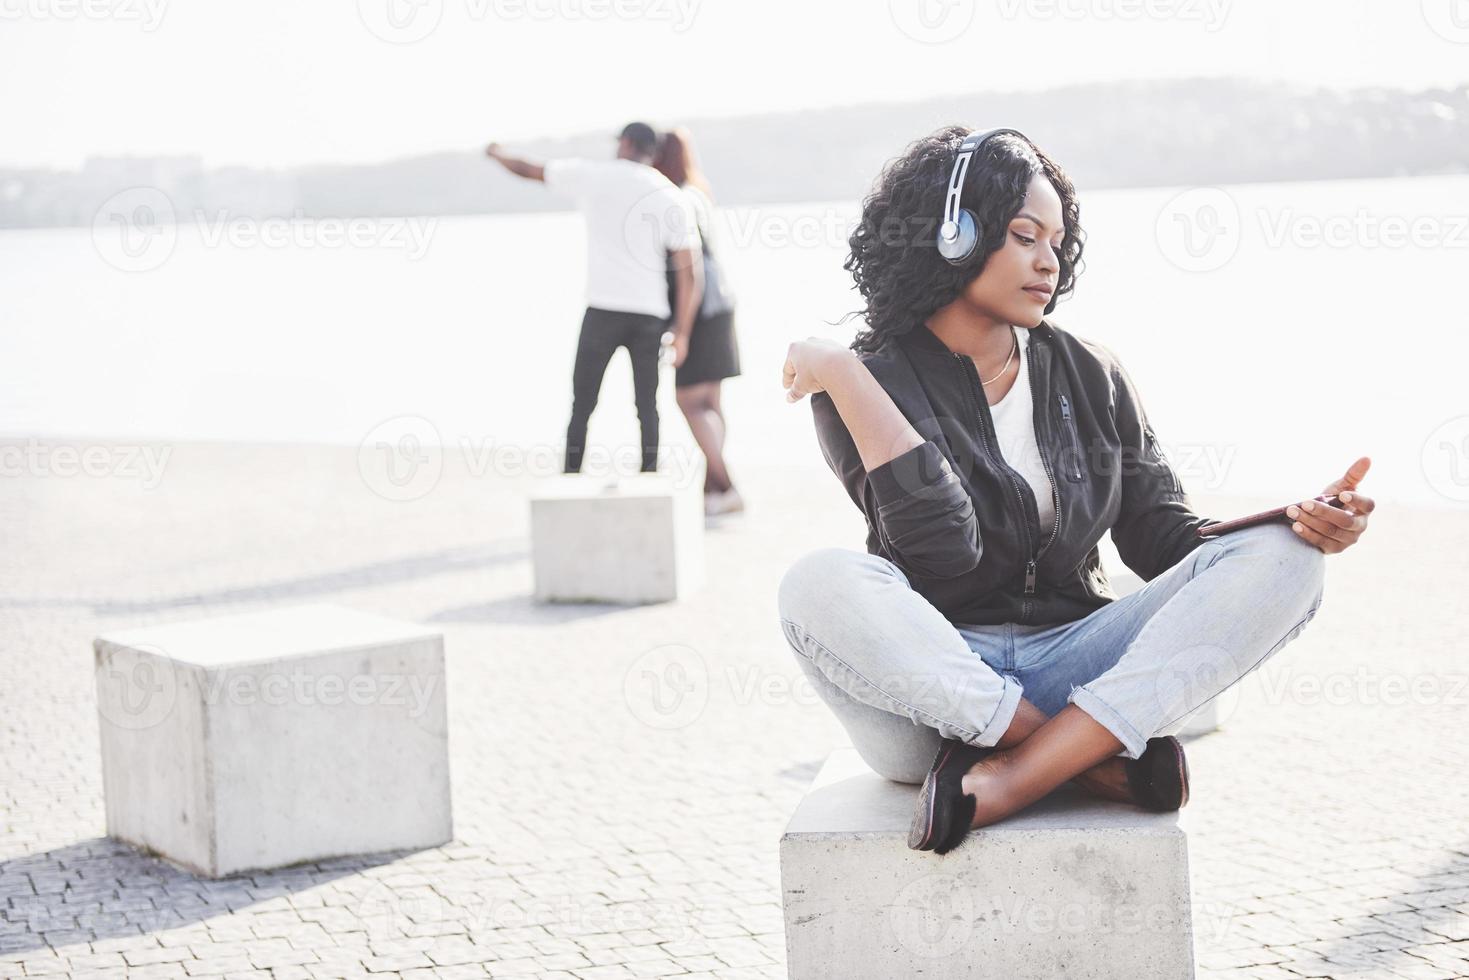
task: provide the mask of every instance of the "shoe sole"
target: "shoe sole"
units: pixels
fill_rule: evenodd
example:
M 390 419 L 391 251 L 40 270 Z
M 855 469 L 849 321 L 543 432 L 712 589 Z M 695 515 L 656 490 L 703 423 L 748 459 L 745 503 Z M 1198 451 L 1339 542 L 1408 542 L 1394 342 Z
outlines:
M 937 775 L 948 761 L 954 750 L 954 745 L 948 745 L 940 759 L 931 768 L 922 785 L 908 836 L 908 848 L 915 850 L 930 850 L 934 826 Z
M 1176 755 L 1182 795 L 1179 804 L 1179 809 L 1188 803 L 1189 796 L 1189 775 L 1186 757 L 1181 744 L 1177 739 L 1170 736 Z

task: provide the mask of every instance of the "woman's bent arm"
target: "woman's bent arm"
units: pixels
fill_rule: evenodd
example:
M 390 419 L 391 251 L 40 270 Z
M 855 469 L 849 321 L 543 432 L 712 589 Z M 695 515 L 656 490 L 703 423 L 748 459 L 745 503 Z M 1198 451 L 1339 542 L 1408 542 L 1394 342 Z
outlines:
M 837 360 L 822 376 L 826 391 L 850 434 L 865 470 L 871 471 L 925 442 L 862 362 L 854 357 Z
M 967 492 L 936 443 L 923 439 L 862 362 L 854 357 L 839 361 L 821 375 L 825 390 L 812 394 L 812 409 L 823 454 L 867 519 L 868 524 L 889 557 L 905 569 L 926 577 L 945 578 L 964 574 L 979 564 L 983 549 L 977 518 Z

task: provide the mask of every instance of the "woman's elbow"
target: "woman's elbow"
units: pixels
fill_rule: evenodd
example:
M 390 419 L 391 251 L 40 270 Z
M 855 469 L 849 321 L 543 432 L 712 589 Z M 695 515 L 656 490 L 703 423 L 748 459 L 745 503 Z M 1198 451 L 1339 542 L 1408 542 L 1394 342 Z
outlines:
M 957 578 L 977 568 L 983 557 L 983 542 L 976 523 L 972 521 L 959 529 L 949 529 L 947 533 L 927 536 L 922 540 L 909 539 L 901 542 L 893 542 L 894 561 L 922 577 L 940 579 Z

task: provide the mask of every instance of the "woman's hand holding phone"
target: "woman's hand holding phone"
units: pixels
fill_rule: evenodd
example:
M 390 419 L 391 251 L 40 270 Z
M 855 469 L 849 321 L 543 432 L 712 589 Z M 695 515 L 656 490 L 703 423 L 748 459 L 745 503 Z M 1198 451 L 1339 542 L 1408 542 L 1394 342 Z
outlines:
M 1355 544 L 1367 527 L 1369 515 L 1375 507 L 1373 499 L 1358 492 L 1356 488 L 1370 467 L 1370 458 L 1362 457 L 1352 464 L 1341 478 L 1328 485 L 1321 496 L 1247 517 L 1199 528 L 1197 536 L 1209 538 L 1241 528 L 1284 518 L 1289 519 L 1296 534 L 1326 553 L 1338 553 Z
M 1367 527 L 1369 515 L 1375 507 L 1374 499 L 1357 492 L 1356 488 L 1370 467 L 1370 458 L 1361 457 L 1351 465 L 1343 476 L 1326 487 L 1323 493 L 1336 495 L 1343 509 L 1308 501 L 1289 507 L 1285 515 L 1293 520 L 1292 528 L 1296 533 L 1326 553 L 1338 553 L 1355 544 Z

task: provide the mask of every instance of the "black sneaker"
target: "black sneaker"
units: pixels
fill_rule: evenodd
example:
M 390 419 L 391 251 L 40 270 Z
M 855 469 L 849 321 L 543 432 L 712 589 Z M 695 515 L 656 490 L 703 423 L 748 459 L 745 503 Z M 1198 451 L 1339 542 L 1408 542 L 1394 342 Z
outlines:
M 958 846 L 968 834 L 977 806 L 975 795 L 962 792 L 962 777 L 976 763 L 994 752 L 993 748 L 975 746 L 945 738 L 920 789 L 908 837 L 908 848 L 916 850 L 932 850 L 942 855 Z
M 1187 763 L 1182 745 L 1175 736 L 1162 736 L 1149 739 L 1145 750 L 1137 760 L 1126 760 L 1125 767 L 1129 789 L 1137 805 L 1154 812 L 1178 811 L 1187 802 L 1189 794 L 1189 780 Z

